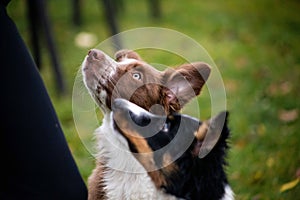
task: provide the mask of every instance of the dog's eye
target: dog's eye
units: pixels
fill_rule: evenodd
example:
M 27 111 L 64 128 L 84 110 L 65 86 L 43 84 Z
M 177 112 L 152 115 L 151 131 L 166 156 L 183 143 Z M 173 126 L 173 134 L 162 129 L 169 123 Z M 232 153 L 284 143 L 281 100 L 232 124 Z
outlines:
M 132 74 L 132 77 L 137 80 L 140 80 L 141 78 L 141 74 L 136 72 Z

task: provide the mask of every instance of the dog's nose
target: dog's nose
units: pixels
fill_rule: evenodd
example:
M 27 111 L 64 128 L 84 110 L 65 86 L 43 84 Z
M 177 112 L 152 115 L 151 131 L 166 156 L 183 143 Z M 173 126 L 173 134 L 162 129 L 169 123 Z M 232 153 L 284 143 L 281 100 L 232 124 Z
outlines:
M 89 49 L 88 55 L 89 57 L 94 59 L 101 60 L 105 57 L 103 52 L 97 49 L 91 49 L 90 51 Z

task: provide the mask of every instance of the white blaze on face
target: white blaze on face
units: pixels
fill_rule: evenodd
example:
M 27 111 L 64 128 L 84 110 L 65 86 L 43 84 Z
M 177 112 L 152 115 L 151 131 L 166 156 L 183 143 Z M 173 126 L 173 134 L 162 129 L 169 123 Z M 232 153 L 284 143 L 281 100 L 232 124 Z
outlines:
M 144 114 L 145 115 L 153 115 L 142 108 L 138 106 L 137 105 L 123 99 L 118 99 L 115 101 L 119 101 L 116 103 L 119 103 L 124 105 L 126 106 L 122 106 L 126 108 L 135 114 L 135 115 L 140 116 Z
M 136 62 L 136 59 L 128 58 L 124 59 L 118 63 L 121 65 L 128 65 Z

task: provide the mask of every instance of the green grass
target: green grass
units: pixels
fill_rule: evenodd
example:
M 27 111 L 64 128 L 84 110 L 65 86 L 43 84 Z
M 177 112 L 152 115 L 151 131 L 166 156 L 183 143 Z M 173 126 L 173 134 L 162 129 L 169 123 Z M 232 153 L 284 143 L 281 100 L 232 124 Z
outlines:
M 296 179 L 296 173 L 300 166 L 300 139 L 299 135 L 300 123 L 299 116 L 289 121 L 285 121 L 279 117 L 282 110 L 296 110 L 300 113 L 300 86 L 299 82 L 300 74 L 300 43 L 299 39 L 300 31 L 300 3 L 296 1 L 257 1 L 195 1 L 176 2 L 169 0 L 162 1 L 163 17 L 159 20 L 154 20 L 150 16 L 146 1 L 125 1 L 125 10 L 119 13 L 119 22 L 121 31 L 146 26 L 154 26 L 174 29 L 187 35 L 194 39 L 206 49 L 213 59 L 221 72 L 226 88 L 228 110 L 230 111 L 230 125 L 232 132 L 228 172 L 230 181 L 238 199 L 294 199 L 300 196 L 300 184 L 284 192 L 279 191 L 283 184 Z M 67 94 L 63 96 L 57 96 L 48 53 L 44 44 L 43 51 L 43 66 L 41 73 L 63 128 L 66 137 L 84 180 L 86 180 L 94 166 L 93 158 L 80 140 L 74 124 L 72 112 L 72 89 L 77 71 L 89 48 L 78 48 L 73 40 L 80 31 L 91 32 L 97 35 L 99 42 L 104 40 L 110 35 L 102 14 L 101 7 L 97 0 L 83 1 L 82 12 L 83 25 L 77 28 L 71 25 L 71 6 L 69 1 L 62 1 L 54 0 L 48 2 L 50 15 L 67 86 Z M 15 21 L 25 41 L 29 45 L 29 34 L 24 1 L 13 1 L 9 7 L 9 13 Z M 166 64 L 179 62 L 177 59 L 168 59 L 165 55 L 155 56 L 157 62 Z M 209 96 L 205 89 L 199 100 L 204 105 L 209 105 Z

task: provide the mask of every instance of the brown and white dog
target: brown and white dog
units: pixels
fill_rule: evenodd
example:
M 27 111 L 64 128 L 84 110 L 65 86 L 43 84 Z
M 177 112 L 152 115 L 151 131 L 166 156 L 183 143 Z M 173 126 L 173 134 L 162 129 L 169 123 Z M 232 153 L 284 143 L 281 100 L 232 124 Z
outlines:
M 186 64 L 180 66 L 176 68 L 171 68 L 164 71 L 159 71 L 142 60 L 136 52 L 128 50 L 121 50 L 115 54 L 115 60 L 110 57 L 100 50 L 93 49 L 89 51 L 82 65 L 82 70 L 84 82 L 89 92 L 104 114 L 102 124 L 95 132 L 97 143 L 98 152 L 96 156 L 96 167 L 93 172 L 88 181 L 89 193 L 89 199 L 174 199 L 175 197 L 166 193 L 155 185 L 143 166 L 130 154 L 127 141 L 112 127 L 111 107 L 112 103 L 116 98 L 121 98 L 126 99 L 148 111 L 154 113 L 167 115 L 174 112 L 178 112 L 188 101 L 199 94 L 210 73 L 210 68 L 208 64 L 201 62 Z

